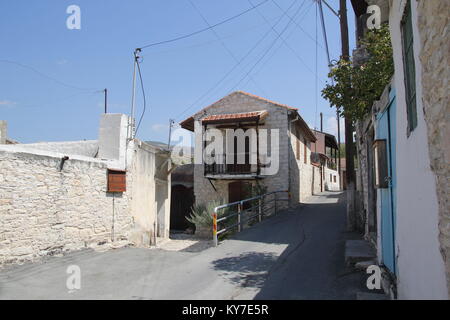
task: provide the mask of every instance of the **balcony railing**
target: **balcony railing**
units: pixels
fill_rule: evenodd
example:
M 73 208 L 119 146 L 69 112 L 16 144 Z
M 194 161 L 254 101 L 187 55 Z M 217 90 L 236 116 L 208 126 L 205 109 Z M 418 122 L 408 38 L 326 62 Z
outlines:
M 259 174 L 259 166 L 255 164 L 254 165 L 250 164 L 248 153 L 245 158 L 246 162 L 242 164 L 238 163 L 232 163 L 230 164 L 225 161 L 226 157 L 225 155 L 215 156 L 215 162 L 211 161 L 206 162 L 214 162 L 210 164 L 204 163 L 204 175 L 234 175 L 255 174 Z M 233 162 L 237 162 L 236 157 L 233 157 L 235 161 Z
M 335 162 L 333 161 L 327 161 L 327 167 L 332 170 L 337 170 L 337 166 Z

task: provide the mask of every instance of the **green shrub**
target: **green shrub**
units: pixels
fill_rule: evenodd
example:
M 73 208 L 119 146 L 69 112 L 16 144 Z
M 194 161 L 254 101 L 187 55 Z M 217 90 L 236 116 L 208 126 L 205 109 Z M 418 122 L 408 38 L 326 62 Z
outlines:
M 212 228 L 213 222 L 212 213 L 214 212 L 214 208 L 222 204 L 220 201 L 212 201 L 205 204 L 195 204 L 192 208 L 192 212 L 190 216 L 186 218 L 188 221 L 196 226 L 196 228 L 203 227 L 208 227 Z
M 195 225 L 196 229 L 203 228 L 213 228 L 213 222 L 212 213 L 214 212 L 214 208 L 223 204 L 223 202 L 215 200 L 207 203 L 195 204 L 192 208 L 192 212 L 190 216 L 185 218 L 190 222 Z M 232 216 L 225 220 L 218 223 L 218 230 L 231 226 L 237 223 L 237 216 Z M 231 214 L 236 212 L 237 208 L 228 207 L 223 209 L 219 210 L 217 218 L 220 218 Z M 233 228 L 219 235 L 219 239 L 222 239 L 233 233 L 237 229 Z

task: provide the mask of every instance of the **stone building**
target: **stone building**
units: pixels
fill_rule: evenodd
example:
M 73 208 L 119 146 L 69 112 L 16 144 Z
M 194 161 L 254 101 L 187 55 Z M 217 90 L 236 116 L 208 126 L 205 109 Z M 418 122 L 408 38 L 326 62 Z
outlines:
M 449 22 L 450 3 L 446 1 L 428 1 L 420 0 L 417 5 L 418 41 L 421 48 L 418 56 L 421 69 L 421 77 L 417 78 L 422 84 L 422 108 L 427 129 L 428 151 L 431 169 L 435 176 L 435 183 L 438 205 L 439 235 L 440 249 L 444 259 L 447 278 L 447 289 L 450 297 L 450 202 L 449 198 L 450 192 L 450 118 L 449 85 L 450 69 L 449 65 L 450 53 L 450 39 Z
M 302 201 L 314 192 L 313 176 L 318 175 L 319 169 L 311 164 L 311 143 L 316 141 L 316 137 L 299 114 L 297 109 L 247 93 L 239 91 L 230 94 L 196 113 L 181 123 L 182 128 L 195 132 L 195 151 L 194 190 L 196 203 L 203 203 L 213 200 L 218 200 L 226 203 L 238 201 L 250 197 L 253 188 L 258 185 L 268 192 L 286 190 L 291 192 L 291 205 Z M 219 147 L 211 151 L 211 143 L 219 136 L 223 137 Z M 207 157 L 202 157 L 203 151 L 206 151 Z M 316 189 L 320 182 L 316 178 Z
M 53 142 L 0 145 L 0 264 L 20 262 L 67 251 L 102 245 L 111 246 L 131 245 L 146 246 L 155 243 L 157 237 L 169 237 L 170 199 L 170 174 L 171 166 L 169 153 L 156 146 L 128 137 L 129 121 L 127 116 L 120 114 L 106 114 L 101 117 L 98 140 L 87 141 Z
M 317 179 L 319 179 L 319 185 L 315 193 L 325 191 L 337 191 L 341 190 L 340 183 L 340 175 L 338 171 L 337 161 L 338 145 L 335 136 L 325 132 L 316 130 L 313 131 L 318 141 L 311 144 L 311 150 L 312 154 L 311 158 L 312 164 L 319 168 L 319 174 Z

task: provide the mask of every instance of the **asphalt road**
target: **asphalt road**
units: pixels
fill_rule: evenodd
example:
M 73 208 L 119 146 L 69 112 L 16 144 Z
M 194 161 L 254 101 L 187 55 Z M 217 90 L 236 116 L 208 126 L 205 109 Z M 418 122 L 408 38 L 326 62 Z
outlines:
M 101 253 L 88 250 L 74 252 L 62 257 L 53 257 L 42 262 L 10 267 L 0 270 L 0 299 L 355 299 L 365 280 L 364 274 L 345 269 L 344 261 L 344 246 L 345 240 L 356 236 L 345 232 L 345 204 L 340 193 L 326 193 L 312 198 L 312 202 L 269 218 L 240 233 L 232 239 L 222 241 L 217 248 L 209 248 L 200 252 L 179 252 L 154 249 L 122 248 Z M 81 273 L 81 289 L 68 291 L 66 284 L 68 278 L 67 269 L 71 265 L 79 265 Z

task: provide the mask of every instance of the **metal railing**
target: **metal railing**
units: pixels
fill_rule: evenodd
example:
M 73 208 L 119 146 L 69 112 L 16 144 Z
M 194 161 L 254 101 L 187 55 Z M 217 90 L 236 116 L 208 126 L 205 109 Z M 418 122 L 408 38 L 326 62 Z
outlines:
M 219 154 L 212 156 L 205 156 L 204 173 L 206 175 L 212 175 L 229 174 L 233 175 L 246 174 L 257 174 L 259 170 L 259 164 L 250 164 L 250 153 L 241 153 L 231 154 L 232 159 L 231 163 L 227 163 L 227 154 Z M 244 163 L 238 163 L 238 156 L 243 156 Z
M 274 215 L 278 209 L 278 201 L 289 201 L 290 197 L 290 193 L 287 189 L 282 191 L 276 191 L 257 196 L 239 201 L 226 204 L 215 207 L 212 215 L 213 217 L 213 236 L 214 246 L 218 246 L 218 236 L 223 233 L 237 227 L 237 231 L 240 232 L 244 227 L 245 223 L 249 222 L 253 219 L 258 218 L 258 222 L 261 222 L 262 218 L 272 211 Z M 221 222 L 230 221 L 232 217 L 236 217 L 237 222 L 229 225 L 219 230 L 217 225 Z M 218 217 L 220 210 L 226 210 L 235 207 L 237 210 L 219 218 Z M 288 197 L 286 198 L 280 198 L 276 195 L 286 193 Z

